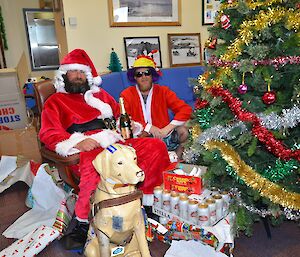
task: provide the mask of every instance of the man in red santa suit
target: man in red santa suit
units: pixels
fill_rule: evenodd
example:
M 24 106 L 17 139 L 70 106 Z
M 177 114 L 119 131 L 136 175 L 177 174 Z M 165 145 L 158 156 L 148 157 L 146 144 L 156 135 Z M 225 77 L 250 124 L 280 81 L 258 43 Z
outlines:
M 156 66 L 156 64 L 151 56 L 152 52 L 148 56 L 142 55 L 138 56 L 134 63 L 132 68 L 128 70 L 127 74 L 130 81 L 137 84 L 126 88 L 121 94 L 124 99 L 126 111 L 133 119 L 143 125 L 143 131 L 140 136 L 148 136 L 152 135 L 155 138 L 163 139 L 167 145 L 168 150 L 175 150 L 179 159 L 181 158 L 183 151 L 183 145 L 186 141 L 189 134 L 185 123 L 191 118 L 192 108 L 182 100 L 178 98 L 176 94 L 166 86 L 152 83 L 158 80 L 161 73 Z M 169 115 L 168 110 L 170 110 L 174 113 L 174 117 L 171 121 Z
M 54 79 L 54 85 L 57 92 L 49 97 L 45 103 L 42 115 L 41 123 L 40 138 L 47 148 L 54 151 L 63 156 L 68 156 L 76 153 L 80 153 L 80 161 L 77 171 L 80 178 L 78 199 L 75 206 L 76 225 L 72 232 L 62 239 L 66 249 L 81 249 L 84 245 L 86 239 L 88 227 L 89 201 L 91 193 L 96 187 L 100 179 L 92 164 L 92 160 L 105 148 L 112 144 L 117 142 L 132 146 L 136 150 L 138 166 L 145 171 L 145 181 L 140 185 L 140 189 L 144 192 L 143 201 L 144 205 L 152 205 L 153 201 L 153 190 L 155 186 L 162 184 L 162 172 L 169 164 L 169 158 L 167 150 L 163 142 L 157 139 L 143 138 L 135 138 L 124 141 L 121 136 L 115 130 L 111 130 L 107 123 L 112 124 L 114 119 L 119 118 L 119 106 L 112 96 L 102 89 L 98 87 L 101 83 L 101 78 L 99 77 L 93 64 L 86 52 L 81 49 L 75 49 L 67 55 L 63 59 Z M 134 134 L 141 133 L 141 125 L 134 122 Z

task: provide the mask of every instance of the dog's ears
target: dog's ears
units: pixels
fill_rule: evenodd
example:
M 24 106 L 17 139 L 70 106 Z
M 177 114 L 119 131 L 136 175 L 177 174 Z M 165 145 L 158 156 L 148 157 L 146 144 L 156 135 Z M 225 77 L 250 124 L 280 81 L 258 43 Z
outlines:
M 94 167 L 97 171 L 98 173 L 102 172 L 100 171 L 103 170 L 103 158 L 104 158 L 106 157 L 102 155 L 106 155 L 105 151 L 102 151 L 101 153 L 96 156 L 96 157 L 92 162 L 92 163 Z

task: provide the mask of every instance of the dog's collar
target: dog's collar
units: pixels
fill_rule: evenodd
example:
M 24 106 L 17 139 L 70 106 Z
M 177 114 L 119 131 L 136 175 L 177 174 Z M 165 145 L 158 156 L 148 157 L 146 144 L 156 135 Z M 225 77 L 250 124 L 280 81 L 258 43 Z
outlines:
M 125 204 L 138 199 L 141 199 L 143 195 L 142 191 L 138 190 L 135 190 L 135 191 L 129 194 L 115 198 L 104 200 L 93 204 L 91 210 L 89 217 L 89 220 L 93 219 L 99 211 L 100 209 L 107 208 L 120 205 Z

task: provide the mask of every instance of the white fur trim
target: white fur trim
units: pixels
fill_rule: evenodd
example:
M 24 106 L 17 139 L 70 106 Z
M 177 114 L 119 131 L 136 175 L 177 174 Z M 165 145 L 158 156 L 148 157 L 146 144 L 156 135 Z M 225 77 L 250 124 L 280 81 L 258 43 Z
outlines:
M 93 78 L 94 82 L 94 84 L 98 86 L 102 84 L 102 79 L 98 74 L 98 76 Z
M 69 139 L 59 142 L 56 146 L 55 150 L 59 155 L 66 156 L 81 152 L 77 149 L 73 147 L 77 145 L 77 144 L 87 138 L 84 134 L 77 132 L 76 132 L 72 134 Z
M 170 123 L 173 125 L 177 126 L 181 126 L 181 125 L 185 124 L 186 121 L 184 121 L 172 120 Z
M 152 126 L 152 124 L 147 123 L 146 127 L 145 125 L 144 131 L 147 131 L 145 132 L 150 133 L 150 130 Z
M 98 133 L 88 136 L 88 137 L 93 139 L 97 141 L 101 146 L 102 148 L 106 148 L 110 145 L 115 143 L 119 141 L 124 141 L 124 140 L 121 135 L 116 132 L 112 130 L 108 130 L 106 129 L 99 132 Z
M 133 134 L 134 136 L 138 136 L 143 130 L 143 125 L 141 123 L 137 122 L 134 121 Z
M 57 93 L 58 92 L 66 93 L 65 88 L 64 80 L 62 76 L 63 75 L 64 75 L 70 70 L 81 70 L 85 72 L 86 78 L 88 82 L 88 84 L 91 88 L 96 85 L 97 86 L 101 85 L 102 81 L 101 77 L 98 75 L 97 77 L 93 77 L 91 72 L 91 68 L 89 66 L 75 63 L 73 64 L 69 64 L 61 65 L 57 71 L 55 72 L 54 83 Z
M 113 115 L 112 109 L 109 104 L 105 103 L 99 99 L 94 97 L 93 94 L 100 91 L 100 88 L 94 86 L 84 94 L 84 98 L 87 104 L 101 111 L 101 115 L 97 118 L 102 118 L 102 119 L 106 118 L 110 118 L 114 116 Z

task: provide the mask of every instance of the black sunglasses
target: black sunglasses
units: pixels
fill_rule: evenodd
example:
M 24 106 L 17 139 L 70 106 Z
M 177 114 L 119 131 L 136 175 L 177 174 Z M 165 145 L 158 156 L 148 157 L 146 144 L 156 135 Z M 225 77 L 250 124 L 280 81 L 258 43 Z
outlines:
M 151 76 L 152 74 L 151 70 L 145 70 L 144 72 L 138 71 L 140 72 L 136 72 L 134 76 L 139 78 L 143 76 L 143 75 L 147 76 Z

